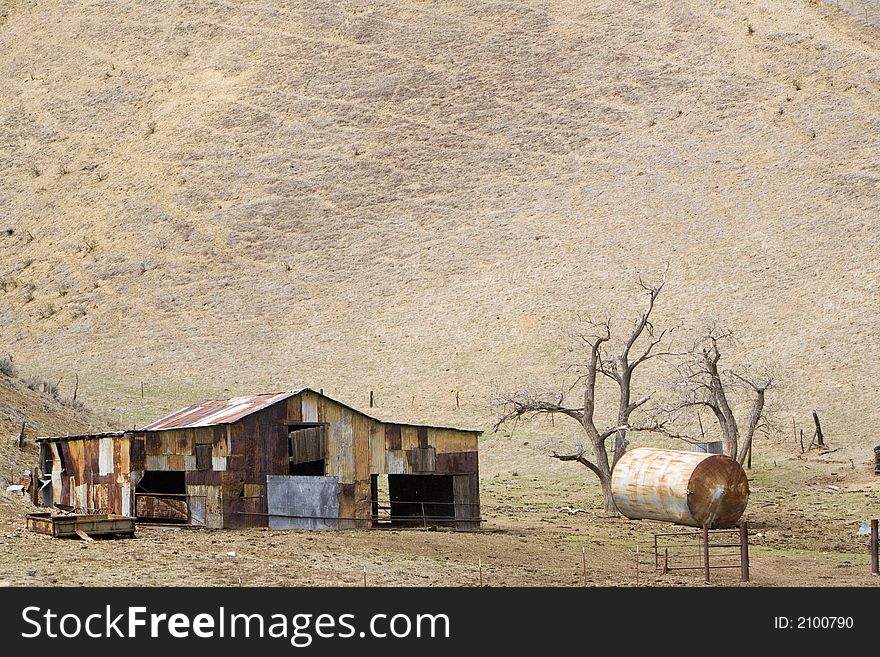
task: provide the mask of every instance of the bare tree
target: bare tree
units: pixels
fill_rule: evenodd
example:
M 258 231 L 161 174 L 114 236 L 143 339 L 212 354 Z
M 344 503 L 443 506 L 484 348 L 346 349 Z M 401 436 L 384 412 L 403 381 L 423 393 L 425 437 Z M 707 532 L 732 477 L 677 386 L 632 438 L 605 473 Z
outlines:
M 657 417 L 648 417 L 645 422 L 634 424 L 631 420 L 633 414 L 651 400 L 651 394 L 633 400 L 632 382 L 635 371 L 644 363 L 655 357 L 673 354 L 659 347 L 671 329 L 657 330 L 650 320 L 656 301 L 666 282 L 667 267 L 659 283 L 651 286 L 639 281 L 647 298 L 645 307 L 632 327 L 619 352 L 608 354 L 608 345 L 612 338 L 610 320 L 591 324 L 588 331 L 576 335 L 576 339 L 586 353 L 585 362 L 579 363 L 578 367 L 582 373 L 568 390 L 540 392 L 529 390 L 522 390 L 497 396 L 495 403 L 500 412 L 495 427 L 496 432 L 505 423 L 522 418 L 526 419 L 542 414 L 558 414 L 571 418 L 579 424 L 588 440 L 569 453 L 551 452 L 551 456 L 562 461 L 578 462 L 596 475 L 601 484 L 605 510 L 611 513 L 618 512 L 611 493 L 611 474 L 613 467 L 628 447 L 627 434 L 632 431 L 653 431 L 672 435 L 667 429 L 667 422 Z M 618 394 L 617 421 L 612 427 L 597 426 L 596 413 L 597 378 L 601 374 L 616 383 Z M 566 404 L 566 395 L 579 385 L 584 386 L 578 404 Z M 609 454 L 607 441 L 614 436 L 613 452 Z
M 694 357 L 690 365 L 683 373 L 683 381 L 687 398 L 676 408 L 708 407 L 716 417 L 721 431 L 723 453 L 737 459 L 740 464 L 751 458 L 752 445 L 755 432 L 767 421 L 764 415 L 766 392 L 774 386 L 773 378 L 768 372 L 740 374 L 730 370 L 721 371 L 719 365 L 722 355 L 720 344 L 732 339 L 732 332 L 724 329 L 713 328 L 698 342 L 693 351 Z M 733 387 L 745 389 L 751 398 L 747 429 L 743 435 L 729 401 Z

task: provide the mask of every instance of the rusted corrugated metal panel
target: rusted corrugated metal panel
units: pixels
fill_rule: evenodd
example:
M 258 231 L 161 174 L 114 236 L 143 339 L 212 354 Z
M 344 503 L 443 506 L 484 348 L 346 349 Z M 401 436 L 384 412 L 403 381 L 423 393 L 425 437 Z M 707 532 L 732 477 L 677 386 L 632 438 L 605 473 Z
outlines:
M 213 470 L 188 470 L 185 474 L 185 480 L 188 485 L 217 485 L 222 484 L 224 472 L 220 472 Z
M 286 416 L 291 422 L 295 423 L 302 422 L 302 402 L 300 394 L 289 397 L 286 404 Z
M 453 476 L 453 489 L 456 529 L 480 529 L 480 503 L 478 474 Z
M 401 450 L 388 450 L 386 453 L 386 471 L 388 475 L 402 474 L 406 474 L 406 453 Z
M 648 448 L 637 448 L 623 455 L 615 467 L 612 476 L 612 491 L 614 500 L 621 513 L 632 519 L 652 519 L 693 526 L 726 527 L 733 526 L 745 510 L 749 494 L 747 477 L 741 466 L 732 458 L 720 455 Z
M 339 516 L 338 529 L 348 529 L 355 528 L 356 524 L 354 520 L 356 504 L 355 501 L 355 483 L 344 483 L 340 482 L 338 498 L 339 504 Z
M 360 481 L 369 480 L 370 473 L 370 432 L 372 420 L 358 413 L 351 413 L 352 430 L 354 470 L 354 478 L 355 482 Z
M 461 431 L 450 429 L 435 429 L 431 428 L 428 430 L 429 444 L 435 448 L 438 454 L 446 452 L 457 452 L 478 451 L 478 434 L 473 432 Z
M 401 429 L 399 425 L 385 425 L 385 441 L 386 449 L 393 450 L 401 449 Z
M 406 450 L 414 449 L 419 447 L 418 431 L 415 426 L 403 425 L 401 428 L 401 449 Z
M 347 484 L 353 484 L 355 480 L 355 458 L 354 441 L 352 421 L 352 414 L 342 407 L 337 407 L 328 418 L 332 418 L 330 425 L 330 430 L 332 438 L 329 442 L 335 447 L 337 468 L 336 469 L 340 482 Z
M 137 495 L 136 514 L 137 518 L 146 518 L 158 520 L 167 520 L 177 522 L 188 522 L 188 507 L 187 503 L 184 499 L 164 498 L 146 495 Z
M 411 471 L 413 473 L 430 473 L 435 471 L 435 450 L 431 447 L 426 448 L 417 448 L 411 449 L 406 452 Z
M 455 452 L 437 453 L 435 457 L 435 469 L 438 474 L 465 474 L 476 473 L 478 470 L 478 452 L 474 451 L 466 451 L 464 452 Z
M 309 392 L 304 392 L 300 395 L 301 401 L 301 417 L 303 422 L 318 422 L 319 420 L 318 406 L 319 396 L 313 392 L 307 391 Z
M 371 479 L 367 479 L 355 482 L 354 488 L 355 510 L 354 515 L 357 519 L 355 524 L 357 528 L 367 528 L 371 526 L 372 522 Z
M 296 390 L 286 392 L 238 397 L 222 400 L 203 400 L 174 412 L 142 428 L 149 431 L 185 428 L 205 427 L 236 422 L 238 420 L 301 392 Z
M 384 474 L 386 471 L 386 460 L 385 453 L 386 439 L 385 428 L 379 423 L 374 421 L 370 423 L 369 434 L 369 450 L 370 454 L 369 459 L 369 474 Z

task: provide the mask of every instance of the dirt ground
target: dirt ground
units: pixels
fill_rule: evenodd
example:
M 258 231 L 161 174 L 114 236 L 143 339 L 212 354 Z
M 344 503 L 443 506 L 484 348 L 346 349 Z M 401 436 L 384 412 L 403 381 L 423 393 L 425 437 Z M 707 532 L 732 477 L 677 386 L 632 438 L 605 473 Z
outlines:
M 582 586 L 584 548 L 589 586 L 636 586 L 636 550 L 639 546 L 639 584 L 655 586 L 704 586 L 700 571 L 684 571 L 663 575 L 655 571 L 652 549 L 653 533 L 690 530 L 653 522 L 608 517 L 601 511 L 596 484 L 574 467 L 536 474 L 544 462 L 536 461 L 534 471 L 498 471 L 482 478 L 484 528 L 478 532 L 385 529 L 332 532 L 276 531 L 265 529 L 213 531 L 139 525 L 135 539 L 84 541 L 55 539 L 25 530 L 24 513 L 30 508 L 22 499 L 0 498 L 0 584 L 21 585 L 363 586 L 364 573 L 370 586 L 478 586 L 482 561 L 484 583 L 489 586 Z M 880 586 L 880 578 L 871 576 L 867 537 L 855 535 L 861 522 L 880 514 L 880 481 L 865 464 L 827 462 L 831 456 L 757 463 L 751 473 L 752 494 L 746 516 L 751 528 L 751 585 L 761 586 Z M 740 586 L 738 569 L 713 571 L 713 584 Z M 584 509 L 573 514 L 561 508 Z

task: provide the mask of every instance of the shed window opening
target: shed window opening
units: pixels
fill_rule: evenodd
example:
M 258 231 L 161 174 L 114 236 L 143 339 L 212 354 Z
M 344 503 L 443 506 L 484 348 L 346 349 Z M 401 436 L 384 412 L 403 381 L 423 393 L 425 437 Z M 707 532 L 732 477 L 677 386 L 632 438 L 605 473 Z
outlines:
M 326 476 L 326 425 L 290 425 L 288 429 L 288 475 L 297 476 Z
M 165 523 L 178 523 L 185 524 L 189 522 L 189 510 L 184 471 L 146 471 L 137 486 L 135 494 L 136 502 L 136 514 L 139 521 Z

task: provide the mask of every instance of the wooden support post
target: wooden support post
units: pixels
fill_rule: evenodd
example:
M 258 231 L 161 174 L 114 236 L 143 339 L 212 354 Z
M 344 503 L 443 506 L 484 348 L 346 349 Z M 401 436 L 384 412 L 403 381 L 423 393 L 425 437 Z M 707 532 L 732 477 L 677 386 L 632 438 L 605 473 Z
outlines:
M 825 446 L 824 437 L 821 427 L 819 419 L 816 411 L 813 411 L 812 415 L 815 425 L 817 444 L 820 446 Z
M 709 532 L 708 525 L 704 525 L 702 533 L 703 541 L 703 557 L 705 573 L 705 583 L 710 583 L 709 549 Z
M 479 573 L 479 586 L 483 588 L 483 575 L 482 562 L 480 557 L 478 561 Z
M 587 585 L 587 575 L 586 564 L 585 547 L 582 547 L 583 561 L 583 586 L 586 587 Z
M 369 399 L 369 406 L 371 409 L 374 405 L 374 394 L 372 390 L 370 390 Z
M 636 582 L 636 586 L 639 586 L 640 574 L 639 551 L 639 547 L 637 544 L 635 552 L 635 564 Z
M 141 383 L 141 394 L 142 400 L 145 396 L 145 388 L 143 380 Z
M 748 582 L 750 578 L 749 569 L 749 553 L 748 530 L 748 525 L 744 520 L 739 526 L 740 544 L 741 572 L 741 581 Z
M 873 519 L 871 522 L 871 557 L 872 569 L 871 571 L 872 575 L 880 575 L 880 558 L 878 558 L 878 519 Z
M 664 555 L 664 562 L 662 574 L 664 575 L 668 574 L 669 570 L 668 565 L 668 548 L 665 548 Z
M 18 436 L 17 445 L 19 449 L 23 448 L 25 439 L 25 435 L 26 421 L 23 421 L 21 427 L 20 432 Z
M 367 577 L 366 568 L 364 565 L 363 570 L 363 583 L 364 587 L 367 587 Z
M 427 520 L 424 503 L 423 501 L 421 504 L 422 515 L 423 517 L 423 524 L 424 528 L 427 528 Z

